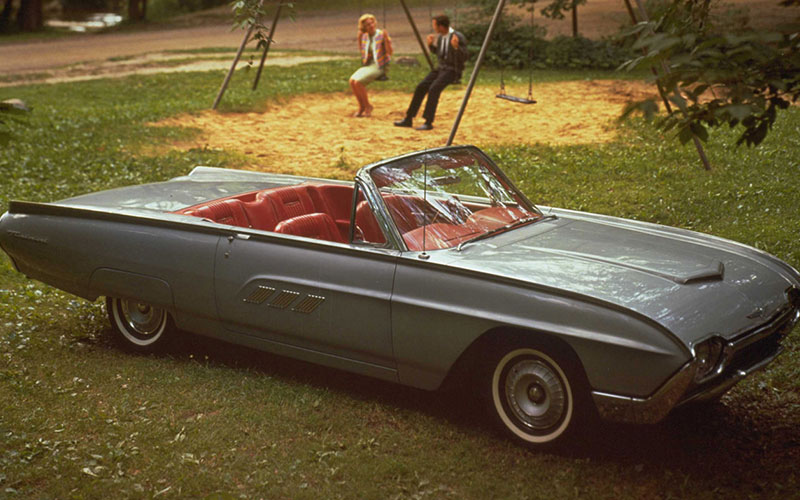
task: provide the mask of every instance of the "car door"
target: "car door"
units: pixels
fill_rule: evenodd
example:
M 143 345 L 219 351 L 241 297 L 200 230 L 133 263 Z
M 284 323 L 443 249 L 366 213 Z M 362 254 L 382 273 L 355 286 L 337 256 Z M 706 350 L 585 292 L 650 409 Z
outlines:
M 276 352 L 388 379 L 395 378 L 391 333 L 390 301 L 398 252 L 366 245 L 362 246 L 336 243 L 282 235 L 264 235 L 249 233 L 233 235 L 221 243 L 217 253 L 215 269 L 215 293 L 219 317 L 230 331 L 262 340 L 268 344 L 260 347 Z

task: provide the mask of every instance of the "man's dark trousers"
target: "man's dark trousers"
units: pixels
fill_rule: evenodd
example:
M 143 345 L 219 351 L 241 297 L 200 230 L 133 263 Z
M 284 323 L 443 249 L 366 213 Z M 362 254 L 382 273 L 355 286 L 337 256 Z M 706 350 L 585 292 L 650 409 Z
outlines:
M 457 81 L 457 73 L 452 69 L 446 68 L 442 69 L 438 68 L 433 70 L 420 82 L 416 88 L 410 105 L 405 116 L 409 119 L 413 119 L 417 114 L 424 98 L 426 94 L 428 95 L 423 117 L 428 124 L 433 122 L 441 93 L 447 85 Z

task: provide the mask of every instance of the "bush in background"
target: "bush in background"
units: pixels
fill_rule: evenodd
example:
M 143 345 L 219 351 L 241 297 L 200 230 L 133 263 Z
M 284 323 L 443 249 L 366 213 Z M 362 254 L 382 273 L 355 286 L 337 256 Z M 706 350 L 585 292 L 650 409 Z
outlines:
M 487 50 L 484 63 L 490 67 L 523 69 L 527 67 L 569 69 L 614 69 L 632 57 L 630 42 L 626 43 L 613 39 L 592 40 L 581 37 L 560 36 L 549 40 L 545 39 L 546 28 L 523 23 L 519 18 L 510 17 L 500 21 L 496 27 L 492 40 Z M 462 26 L 462 31 L 470 42 L 471 54 L 476 55 L 488 29 L 488 22 L 473 22 Z

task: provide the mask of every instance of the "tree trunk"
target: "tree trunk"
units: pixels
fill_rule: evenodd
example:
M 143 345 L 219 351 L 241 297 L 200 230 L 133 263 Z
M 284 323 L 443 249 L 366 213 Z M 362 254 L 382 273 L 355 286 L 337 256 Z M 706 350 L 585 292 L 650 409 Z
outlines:
M 13 0 L 6 0 L 3 10 L 0 13 L 0 32 L 4 31 L 8 26 L 11 18 L 12 4 Z
M 19 10 L 17 14 L 17 23 L 21 31 L 36 31 L 42 28 L 43 23 L 42 14 L 42 0 L 21 0 Z
M 577 0 L 573 1 L 572 10 L 572 27 L 573 37 L 576 38 L 579 36 L 578 31 L 577 4 Z
M 129 0 L 128 5 L 128 17 L 130 21 L 135 22 L 144 21 L 146 16 L 146 0 Z

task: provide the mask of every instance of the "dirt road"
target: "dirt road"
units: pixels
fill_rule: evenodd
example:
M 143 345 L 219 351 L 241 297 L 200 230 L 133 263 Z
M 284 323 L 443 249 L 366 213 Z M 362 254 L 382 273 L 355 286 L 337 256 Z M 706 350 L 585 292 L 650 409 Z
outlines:
M 245 33 L 240 30 L 231 31 L 231 24 L 219 24 L 209 26 L 128 33 L 116 33 L 77 35 L 62 39 L 0 45 L 0 74 L 11 74 L 49 70 L 67 65 L 89 61 L 132 56 L 146 53 L 173 50 L 187 50 L 211 47 L 238 47 Z M 287 49 L 321 50 L 339 52 L 356 52 L 355 34 L 358 12 L 309 15 L 297 20 L 282 19 L 276 29 L 274 49 Z M 398 52 L 414 52 L 420 50 L 402 11 L 387 12 L 387 22 Z M 427 8 L 423 11 L 414 11 L 414 17 L 421 20 L 427 18 Z
M 107 33 L 21 43 L 3 43 L 0 37 L 0 75 L 38 72 L 86 61 L 100 61 L 168 50 L 185 50 L 212 47 L 238 47 L 243 37 L 242 30 L 231 31 L 231 23 L 225 22 L 219 24 L 177 29 L 152 30 L 129 33 Z M 275 36 L 277 49 L 285 48 L 355 53 L 355 25 L 360 12 L 354 11 L 320 12 L 309 14 L 299 13 L 294 21 L 287 17 L 280 21 Z M 580 34 L 592 39 L 615 33 L 619 27 L 630 22 L 623 0 L 592 0 L 579 9 Z M 395 7 L 374 14 L 378 15 L 379 24 L 384 25 L 392 35 L 397 53 L 418 53 L 419 47 L 402 9 Z M 756 19 L 754 24 L 762 26 L 777 26 L 791 12 L 777 6 L 777 0 L 730 0 L 725 4 L 733 7 L 733 14 L 740 15 L 747 12 Z M 571 19 L 557 21 L 547 20 L 537 13 L 536 24 L 546 26 L 549 36 L 571 33 Z M 430 29 L 428 21 L 431 12 L 428 8 L 412 9 L 413 17 L 423 35 Z M 463 8 L 457 12 L 448 10 L 456 23 L 463 22 L 466 13 Z M 477 47 L 479 41 L 470 41 Z
M 3 44 L 0 37 L 0 75 L 42 71 L 82 62 L 124 57 L 168 50 L 185 50 L 212 47 L 238 47 L 243 37 L 243 30 L 231 31 L 231 23 L 186 28 L 144 31 L 138 32 L 77 35 L 65 38 L 32 42 Z M 350 12 L 323 12 L 311 14 L 298 14 L 295 20 L 284 18 L 280 21 L 275 36 L 277 50 L 285 48 L 355 53 L 355 39 L 358 11 Z M 581 12 L 582 32 L 585 36 L 594 37 L 612 32 L 628 18 L 622 0 L 592 0 Z M 381 26 L 385 26 L 392 36 L 397 53 L 415 53 L 420 49 L 402 8 L 387 9 L 385 19 L 383 12 L 375 12 Z M 428 19 L 431 12 L 428 8 L 412 9 L 412 14 L 423 36 L 430 30 Z M 548 22 L 548 34 L 569 33 L 570 20 Z M 462 20 L 465 13 L 463 9 L 458 14 Z

